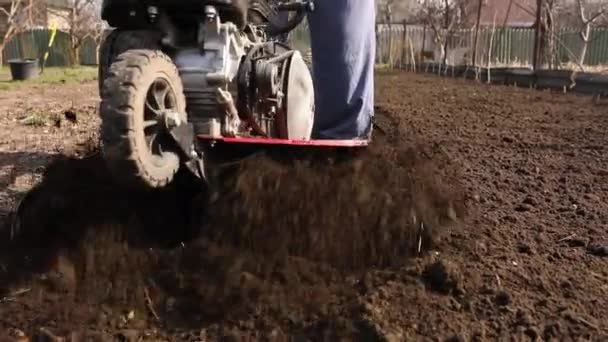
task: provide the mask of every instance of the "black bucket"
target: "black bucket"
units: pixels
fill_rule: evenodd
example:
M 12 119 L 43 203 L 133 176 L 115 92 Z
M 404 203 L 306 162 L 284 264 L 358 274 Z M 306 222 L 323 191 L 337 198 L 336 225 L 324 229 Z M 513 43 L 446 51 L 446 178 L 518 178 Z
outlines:
M 38 59 L 14 59 L 8 61 L 11 70 L 12 80 L 17 81 L 23 81 L 32 79 L 37 78 L 39 74 L 38 65 Z

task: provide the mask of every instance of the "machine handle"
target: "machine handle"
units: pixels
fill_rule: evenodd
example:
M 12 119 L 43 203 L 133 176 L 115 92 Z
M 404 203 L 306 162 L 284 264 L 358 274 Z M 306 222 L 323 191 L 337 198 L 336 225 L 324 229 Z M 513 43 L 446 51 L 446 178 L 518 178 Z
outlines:
M 295 11 L 297 14 L 284 25 L 279 27 L 271 25 L 268 31 L 270 35 L 278 35 L 287 33 L 291 31 L 297 27 L 305 18 L 307 12 L 312 12 L 315 8 L 313 0 L 298 0 L 291 2 L 287 2 L 281 3 L 277 5 L 277 11 Z
M 282 11 L 295 11 L 299 12 L 304 11 L 309 12 L 313 12 L 315 8 L 314 3 L 312 0 L 299 0 L 297 1 L 284 3 L 286 2 L 284 2 L 277 5 L 277 10 Z

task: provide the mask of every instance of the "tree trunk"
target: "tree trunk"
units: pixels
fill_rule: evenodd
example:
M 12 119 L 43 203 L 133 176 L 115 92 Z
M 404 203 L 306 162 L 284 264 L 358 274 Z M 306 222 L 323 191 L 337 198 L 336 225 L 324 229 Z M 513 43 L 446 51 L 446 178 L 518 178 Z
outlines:
M 449 36 L 447 32 L 446 33 L 445 41 L 443 44 L 442 52 L 443 56 L 442 63 L 447 69 L 447 56 L 448 48 Z
M 76 42 L 71 46 L 70 53 L 70 66 L 75 67 L 80 65 L 80 50 L 81 44 L 80 42 Z
M 101 44 L 96 44 L 95 51 L 96 51 L 95 56 L 95 60 L 97 65 L 98 65 L 102 62 L 99 59 L 100 50 L 101 48 Z
M 478 7 L 475 30 L 474 38 L 474 42 L 472 59 L 472 63 L 474 67 L 477 67 L 478 63 L 477 64 L 477 59 L 479 40 L 479 34 L 481 17 L 483 4 L 483 0 L 479 0 Z
M 446 57 L 446 48 L 445 50 L 447 39 L 446 37 L 446 42 L 444 42 L 440 37 L 439 41 L 439 44 L 441 56 L 441 61 L 443 62 L 439 65 L 438 70 L 438 75 L 442 74 L 441 73 L 441 69 L 442 65 L 446 65 L 444 64 Z
M 419 64 L 425 63 L 424 62 L 424 55 L 426 47 L 426 41 L 427 37 L 426 32 L 427 32 L 427 28 L 426 23 L 423 27 L 423 33 L 422 44 L 421 48 Z
M 585 61 L 586 55 L 588 49 L 590 33 L 591 33 L 591 23 L 586 23 L 584 31 L 585 32 L 581 33 L 581 38 L 583 42 L 583 44 L 579 58 L 579 65 L 583 66 Z
M 393 57 L 393 31 L 392 22 L 387 22 L 389 34 L 387 35 L 389 36 L 388 49 L 388 63 L 391 68 L 392 68 L 394 64 Z
M 537 0 L 536 16 L 535 31 L 534 52 L 533 57 L 533 70 L 537 70 L 539 66 L 540 57 L 541 53 L 542 37 L 542 10 L 543 0 Z
M 444 17 L 445 23 L 445 40 L 443 44 L 442 52 L 443 54 L 442 59 L 442 63 L 445 67 L 447 64 L 447 60 L 448 42 L 450 35 L 450 29 L 451 31 L 450 22 L 450 12 L 449 1 L 445 0 L 445 19 Z
M 553 2 L 549 2 L 546 10 L 547 14 L 546 25 L 547 27 L 546 32 L 548 32 L 548 37 L 546 37 L 547 43 L 547 62 L 550 69 L 555 69 L 558 63 L 557 58 L 555 31 L 554 16 L 554 6 Z
M 81 65 L 80 54 L 80 45 L 76 47 L 75 48 L 73 52 L 74 54 L 74 66 L 79 66 Z
M 400 63 L 400 67 L 403 68 L 405 64 L 406 60 L 407 52 L 406 47 L 407 49 L 407 40 L 408 36 L 407 27 L 407 22 L 405 19 L 403 22 L 403 32 L 401 50 Z

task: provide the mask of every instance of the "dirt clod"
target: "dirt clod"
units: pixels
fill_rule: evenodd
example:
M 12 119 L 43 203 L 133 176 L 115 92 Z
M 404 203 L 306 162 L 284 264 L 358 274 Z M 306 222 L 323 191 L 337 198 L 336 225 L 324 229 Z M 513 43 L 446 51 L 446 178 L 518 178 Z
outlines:
M 456 265 L 445 260 L 441 260 L 427 266 L 423 272 L 423 278 L 431 290 L 447 294 L 459 295 L 463 293 L 462 282 L 462 274 Z
M 574 238 L 567 240 L 567 244 L 572 247 L 586 247 L 589 242 L 590 241 L 586 238 L 582 237 L 574 237 Z
M 590 245 L 588 248 L 588 250 L 591 254 L 602 257 L 608 257 L 608 245 L 597 245 L 593 244 L 595 245 Z
M 528 327 L 527 329 L 526 327 L 525 333 L 531 340 L 536 341 L 540 336 L 540 334 L 537 328 L 535 327 Z
M 511 304 L 512 298 L 511 300 L 511 296 L 508 292 L 504 291 L 499 291 L 501 292 L 497 293 L 494 299 L 495 303 L 500 306 L 506 306 L 510 304 Z

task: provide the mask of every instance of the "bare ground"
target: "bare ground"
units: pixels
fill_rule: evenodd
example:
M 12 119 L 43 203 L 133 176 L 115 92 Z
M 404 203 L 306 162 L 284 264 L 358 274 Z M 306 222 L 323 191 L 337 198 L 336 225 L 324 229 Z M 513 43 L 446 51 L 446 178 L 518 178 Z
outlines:
M 39 180 L 39 176 L 52 157 L 58 154 L 73 154 L 80 149 L 83 144 L 96 136 L 98 123 L 96 110 L 97 104 L 97 91 L 93 82 L 81 84 L 37 85 L 9 90 L 0 90 L 0 188 L 4 189 L 0 194 L 0 217 L 6 216 L 16 206 L 16 201 Z M 70 113 L 74 113 L 77 121 L 70 121 Z
M 466 81 L 403 73 L 383 73 L 378 76 L 378 135 L 370 151 L 329 164 L 319 157 L 288 159 L 273 156 L 254 158 L 217 177 L 228 180 L 215 191 L 222 196 L 186 192 L 178 185 L 164 192 L 149 194 L 125 193 L 111 184 L 98 155 L 55 160 L 46 172 L 45 180 L 31 193 L 21 218 L 21 237 L 3 245 L 0 263 L 0 331 L 13 334 L 70 336 L 76 340 L 88 334 L 107 340 L 133 338 L 179 340 L 390 340 L 608 340 L 608 203 L 608 158 L 605 153 L 608 128 L 608 111 L 585 97 L 505 87 L 489 87 Z M 73 155 L 96 134 L 95 84 L 18 91 L 0 94 L 2 205 L 0 213 L 7 220 L 16 203 L 39 179 L 46 166 L 57 153 Z M 195 226 L 204 221 L 204 232 L 196 238 L 182 227 Z M 76 125 L 66 119 L 66 109 L 78 114 Z M 45 120 L 19 121 L 43 112 Z M 182 210 L 191 206 L 204 210 Z

